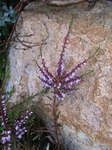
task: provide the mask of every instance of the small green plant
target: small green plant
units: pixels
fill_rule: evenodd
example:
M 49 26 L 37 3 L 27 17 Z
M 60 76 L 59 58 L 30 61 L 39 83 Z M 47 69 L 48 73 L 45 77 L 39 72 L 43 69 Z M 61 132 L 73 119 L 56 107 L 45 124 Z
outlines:
M 6 24 L 9 23 L 15 23 L 16 21 L 16 13 L 12 6 L 11 6 L 8 8 L 6 4 L 2 2 L 0 2 L 0 27 L 8 25 Z

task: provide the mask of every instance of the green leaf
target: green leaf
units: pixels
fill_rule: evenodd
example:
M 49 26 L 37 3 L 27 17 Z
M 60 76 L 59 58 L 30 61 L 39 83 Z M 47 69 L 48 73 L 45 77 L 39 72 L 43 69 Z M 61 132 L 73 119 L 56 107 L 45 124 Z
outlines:
M 3 10 L 8 11 L 9 11 L 7 6 L 5 5 L 3 5 Z
M 11 10 L 10 13 L 10 15 L 13 15 L 14 14 L 14 10 Z
M 2 13 L 0 11 L 0 18 L 4 17 Z
M 9 8 L 9 11 L 12 11 L 13 9 L 13 7 L 11 5 Z
M 7 17 L 9 14 L 9 12 L 5 12 L 4 15 L 5 16 Z
M 4 18 L 6 22 L 10 22 L 12 20 L 8 17 L 6 17 Z
M 5 25 L 5 21 L 4 20 L 0 20 L 0 26 L 4 26 Z
M 14 18 L 10 21 L 13 23 L 17 22 L 16 21 L 16 19 Z

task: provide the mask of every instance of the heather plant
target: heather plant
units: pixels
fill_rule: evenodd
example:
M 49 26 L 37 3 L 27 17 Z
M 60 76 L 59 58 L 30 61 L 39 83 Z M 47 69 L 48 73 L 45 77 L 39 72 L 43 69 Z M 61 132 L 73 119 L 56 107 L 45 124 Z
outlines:
M 11 89 L 12 90 L 3 94 L 5 95 L 0 98 L 0 136 L 1 134 L 0 140 L 1 140 L 0 144 L 0 148 L 3 148 L 4 146 L 4 150 L 23 149 L 31 150 L 30 149 L 35 146 L 38 147 L 39 147 L 40 143 L 41 140 L 42 142 L 43 135 L 47 132 L 48 134 L 48 132 L 41 122 L 42 127 L 41 128 L 39 127 L 40 123 L 40 121 L 37 122 L 36 119 L 36 115 L 32 114 L 32 112 L 27 110 L 30 105 L 31 100 L 37 96 L 42 96 L 46 94 L 48 90 L 48 88 L 45 88 L 30 96 L 26 96 L 23 98 L 21 98 L 21 100 L 18 104 L 11 106 L 9 104 L 9 100 L 13 94 L 15 90 L 14 87 Z M 0 90 L 0 94 L 3 93 L 3 88 L 1 92 Z M 8 108 L 7 106 L 8 104 Z M 44 138 L 46 138 L 45 136 Z M 36 144 L 37 143 L 39 144 Z
M 13 125 L 11 127 L 10 121 L 8 117 L 8 114 L 6 105 L 6 101 L 4 100 L 4 96 L 2 96 L 0 100 L 0 115 L 1 129 L 0 127 L 1 135 L 1 142 L 4 146 L 4 150 L 11 150 L 11 144 L 12 144 L 11 142 L 12 136 L 18 139 L 21 139 L 22 137 L 25 133 L 26 131 L 27 133 L 27 130 L 25 126 L 26 122 L 29 118 L 31 116 L 32 112 L 28 111 L 25 111 L 24 114 L 23 114 L 18 118 L 15 120 Z
M 53 88 L 53 92 L 55 97 L 59 100 L 63 100 L 65 98 L 66 94 L 70 94 L 77 89 L 77 85 L 81 82 L 84 76 L 93 72 L 93 70 L 91 70 L 84 74 L 78 75 L 77 76 L 77 71 L 81 70 L 82 67 L 86 65 L 91 58 L 96 54 L 99 49 L 96 50 L 95 53 L 88 58 L 87 59 L 83 59 L 85 60 L 79 64 L 74 68 L 71 71 L 67 72 L 65 67 L 64 64 L 64 55 L 66 46 L 68 42 L 68 39 L 70 31 L 71 26 L 70 24 L 69 30 L 64 40 L 64 43 L 62 47 L 62 52 L 61 52 L 59 60 L 57 64 L 55 76 L 50 72 L 49 71 L 47 67 L 46 68 L 46 63 L 41 53 L 42 62 L 41 67 L 36 61 L 37 66 L 38 66 L 40 71 L 42 75 L 41 78 L 39 75 L 40 80 L 41 80 L 43 85 L 48 88 Z
M 64 99 L 68 93 L 69 94 L 70 94 L 77 90 L 77 85 L 81 82 L 84 77 L 93 72 L 93 70 L 89 70 L 89 71 L 83 74 L 77 74 L 77 72 L 83 68 L 89 61 L 89 60 L 95 56 L 99 49 L 99 48 L 90 56 L 86 59 L 85 59 L 71 70 L 67 72 L 64 63 L 64 54 L 66 49 L 66 45 L 67 45 L 71 27 L 72 27 L 73 19 L 73 17 L 70 23 L 69 28 L 69 29 L 64 39 L 64 40 L 63 44 L 62 49 L 58 63 L 57 63 L 55 75 L 52 74 L 54 73 L 49 72 L 49 69 L 47 68 L 45 60 L 42 55 L 42 51 L 41 54 L 41 58 L 42 62 L 40 66 L 36 61 L 36 63 L 40 71 L 42 76 L 41 77 L 39 76 L 40 79 L 44 87 L 46 87 L 53 90 L 50 91 L 54 94 L 53 98 L 48 97 L 53 101 L 52 107 L 53 111 L 53 119 L 55 130 L 57 145 L 57 149 L 60 150 L 60 146 L 59 133 L 58 123 L 57 122 L 60 112 L 59 111 L 57 115 L 57 108 L 61 100 L 65 100 Z
M 42 63 L 40 66 L 36 61 L 37 66 L 38 66 L 40 71 L 42 75 L 42 77 L 39 77 L 42 82 L 43 86 L 44 84 L 44 89 L 40 92 L 38 92 L 34 95 L 31 96 L 30 99 L 33 99 L 35 96 L 40 95 L 40 96 L 45 95 L 48 91 L 48 90 L 52 88 L 53 98 L 48 97 L 53 101 L 52 107 L 53 109 L 53 119 L 56 136 L 57 145 L 57 149 L 60 150 L 60 146 L 59 133 L 59 127 L 57 121 L 60 111 L 57 115 L 57 109 L 59 102 L 65 98 L 67 94 L 70 94 L 77 90 L 77 86 L 87 74 L 89 74 L 94 71 L 93 70 L 89 71 L 84 74 L 77 74 L 77 71 L 82 69 L 82 67 L 86 65 L 91 58 L 94 57 L 94 56 L 98 50 L 98 48 L 95 52 L 95 53 L 86 59 L 85 59 L 79 64 L 71 70 L 72 71 L 67 72 L 64 64 L 64 55 L 67 43 L 68 43 L 70 31 L 73 21 L 73 17 L 72 19 L 69 28 L 69 29 L 65 37 L 63 44 L 62 49 L 59 60 L 57 64 L 55 75 L 52 74 L 49 70 L 46 65 L 46 63 L 41 53 Z M 27 131 L 26 126 L 26 122 L 30 116 L 31 116 L 32 112 L 26 111 L 22 111 L 22 114 L 20 115 L 19 111 L 21 111 L 21 106 L 23 105 L 19 105 L 18 110 L 16 109 L 11 110 L 11 111 L 10 115 L 8 111 L 7 112 L 6 102 L 4 99 L 4 97 L 3 96 L 0 100 L 0 113 L 1 125 L 0 129 L 1 135 L 1 141 L 4 147 L 4 149 L 9 150 L 11 150 L 12 143 L 12 139 L 21 139 L 23 136 Z M 14 122 L 12 122 L 12 119 L 14 119 Z M 11 123 L 10 121 L 11 119 Z

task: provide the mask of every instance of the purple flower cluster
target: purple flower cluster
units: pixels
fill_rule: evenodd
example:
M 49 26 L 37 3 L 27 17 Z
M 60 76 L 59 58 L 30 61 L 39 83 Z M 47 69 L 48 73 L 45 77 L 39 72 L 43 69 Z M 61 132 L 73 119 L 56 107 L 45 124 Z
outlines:
M 3 95 L 2 98 L 0 100 L 0 112 L 1 124 L 4 129 L 2 133 L 1 134 L 1 141 L 4 146 L 4 149 L 7 150 L 11 150 L 11 143 L 10 145 L 11 141 L 11 134 L 13 134 L 14 133 L 16 138 L 17 138 L 21 139 L 25 132 L 27 132 L 26 128 L 24 126 L 27 120 L 31 116 L 32 112 L 27 111 L 23 114 L 25 115 L 21 115 L 19 120 L 16 121 L 14 125 L 11 129 L 9 128 L 7 114 L 5 101 L 2 99 L 4 99 Z
M 8 131 L 3 131 L 1 135 L 2 138 L 1 139 L 2 144 L 6 145 L 5 146 L 5 149 L 7 150 L 11 150 L 11 146 L 10 148 L 11 144 L 10 143 L 11 137 L 10 133 L 11 135 L 11 131 L 10 130 Z
M 31 116 L 32 112 L 26 111 L 24 115 L 21 115 L 20 119 L 15 122 L 14 126 L 15 134 L 17 138 L 21 139 L 25 132 L 27 132 L 26 128 L 23 126 L 26 122 L 27 119 Z
M 9 129 L 8 122 L 7 114 L 5 101 L 4 100 L 3 101 L 4 97 L 3 95 L 2 98 L 0 100 L 0 112 L 1 124 L 4 128 L 5 129 L 1 134 L 1 141 L 3 145 L 4 143 L 4 149 L 9 150 L 11 150 L 10 146 L 12 145 L 10 143 L 11 137 L 10 133 L 11 135 L 11 130 Z
M 6 109 L 6 105 L 4 100 L 3 99 L 4 97 L 2 95 L 2 100 L 0 100 L 0 109 L 1 107 L 0 112 L 0 117 L 2 120 L 2 124 L 1 125 L 6 127 L 4 128 L 7 128 L 7 124 L 8 118 L 6 116 L 7 114 Z
M 64 44 L 63 44 L 62 48 L 62 52 L 61 52 L 59 61 L 57 67 L 56 71 L 56 75 L 54 77 L 48 70 L 48 69 L 45 64 L 44 58 L 42 58 L 42 67 L 37 64 L 39 68 L 42 75 L 42 77 L 39 77 L 41 80 L 44 86 L 49 87 L 47 88 L 52 88 L 53 86 L 54 90 L 53 93 L 54 93 L 57 99 L 59 99 L 63 100 L 65 96 L 66 93 L 70 94 L 72 92 L 75 90 L 76 90 L 76 85 L 82 81 L 82 79 L 83 75 L 77 75 L 76 72 L 78 69 L 79 71 L 84 64 L 85 66 L 88 60 L 86 59 L 81 63 L 79 64 L 73 69 L 69 72 L 67 73 L 65 70 L 64 65 L 63 61 L 64 63 L 64 54 L 66 46 L 67 42 L 68 44 L 68 39 L 69 33 L 68 33 L 65 38 Z

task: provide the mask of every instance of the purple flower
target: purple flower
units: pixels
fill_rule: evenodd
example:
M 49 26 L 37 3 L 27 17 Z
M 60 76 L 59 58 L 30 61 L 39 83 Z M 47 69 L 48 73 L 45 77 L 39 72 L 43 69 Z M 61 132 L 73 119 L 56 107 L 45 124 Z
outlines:
M 10 130 L 8 131 L 3 131 L 1 135 L 3 137 L 1 138 L 2 144 L 8 143 L 6 142 L 10 142 L 11 137 L 10 136 L 11 131 Z
M 26 128 L 22 126 L 26 123 L 26 120 L 31 116 L 32 112 L 26 111 L 24 115 L 21 115 L 20 119 L 15 122 L 14 126 L 15 134 L 17 138 L 21 139 L 22 135 L 23 136 L 25 132 L 27 132 Z
M 52 73 L 50 73 L 47 67 L 46 67 L 44 58 L 42 58 L 42 68 L 41 66 L 37 64 L 42 75 L 42 77 L 39 77 L 42 82 L 42 84 L 46 87 L 50 88 L 54 88 L 53 94 L 54 93 L 57 99 L 59 99 L 63 100 L 66 94 L 69 94 L 75 90 L 76 90 L 76 85 L 80 83 L 82 80 L 83 75 L 77 75 L 77 71 L 81 69 L 82 67 L 83 66 L 87 64 L 88 58 L 86 61 L 86 59 L 81 63 L 79 64 L 69 72 L 67 74 L 66 69 L 64 66 L 64 54 L 66 46 L 68 40 L 69 32 L 68 32 L 65 38 L 64 44 L 63 44 L 62 48 L 62 52 L 61 52 L 59 61 L 57 65 L 55 76 L 52 75 Z
M 32 112 L 26 111 L 22 116 L 21 114 L 20 119 L 15 122 L 14 127 L 10 129 L 8 123 L 8 121 L 7 114 L 5 101 L 2 99 L 5 97 L 1 96 L 3 97 L 0 99 L 0 112 L 1 124 L 4 128 L 3 132 L 1 134 L 1 142 L 4 146 L 4 149 L 7 150 L 11 150 L 11 143 L 10 145 L 11 141 L 11 134 L 15 133 L 13 134 L 15 134 L 17 138 L 21 139 L 25 132 L 27 132 L 26 128 L 24 126 L 27 120 L 31 116 Z

